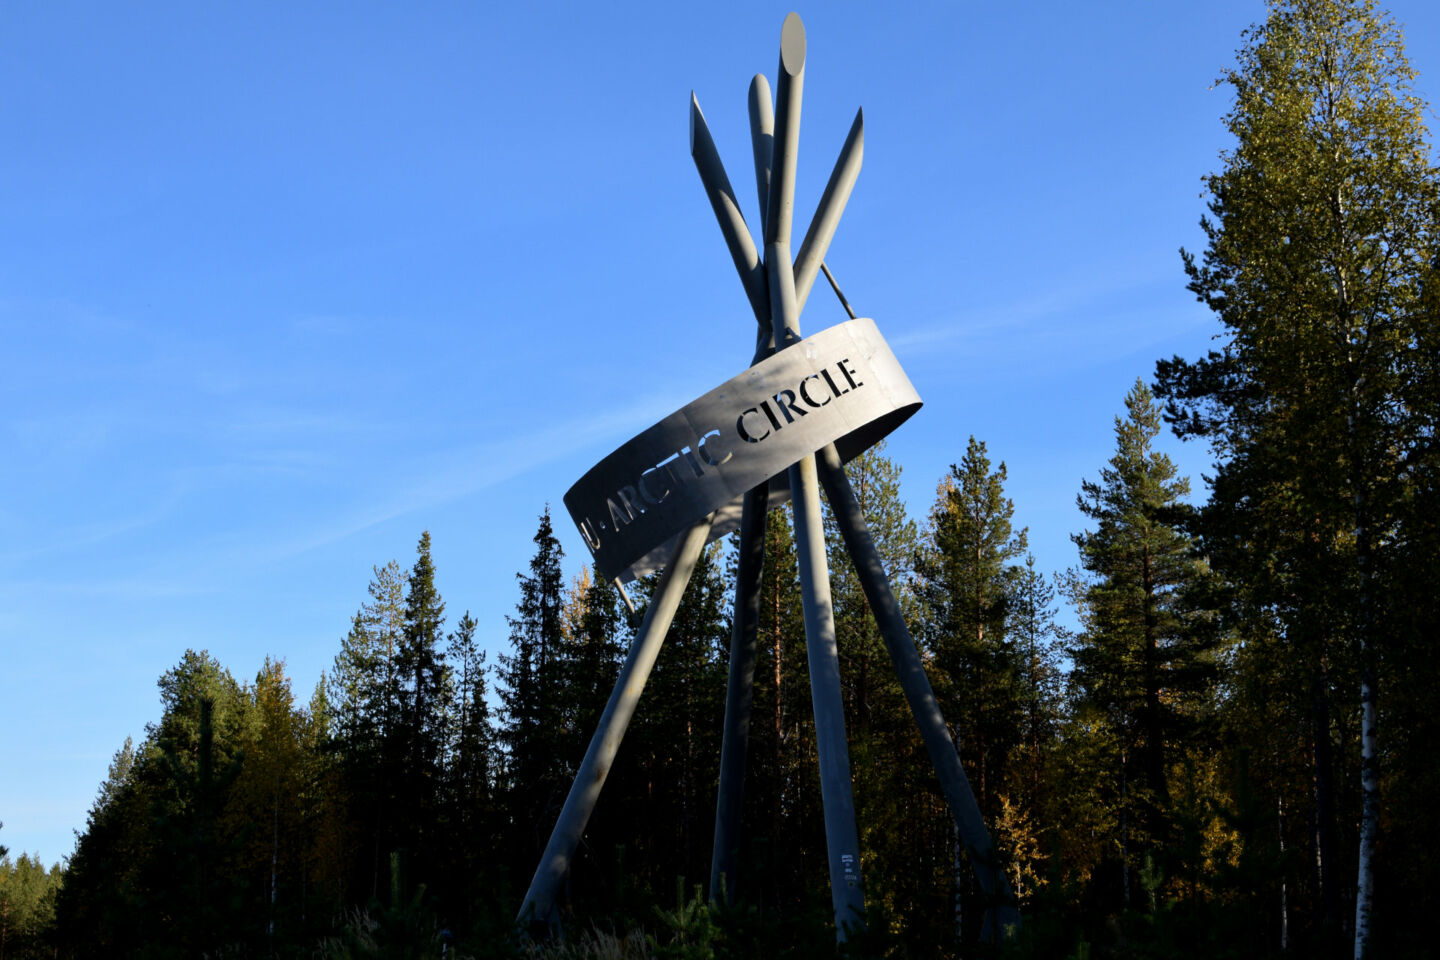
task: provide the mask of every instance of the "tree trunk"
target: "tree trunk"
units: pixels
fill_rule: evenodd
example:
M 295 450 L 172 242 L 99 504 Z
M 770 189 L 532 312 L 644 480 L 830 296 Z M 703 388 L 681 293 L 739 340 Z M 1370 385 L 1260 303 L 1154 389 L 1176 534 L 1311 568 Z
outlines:
M 272 860 L 270 874 L 268 935 L 273 944 L 274 932 L 274 917 L 276 898 L 278 863 L 278 789 L 273 795 L 272 828 Z
M 1280 890 L 1280 948 L 1282 952 L 1288 951 L 1288 919 L 1287 884 L 1286 875 L 1282 872 Z M 1285 844 L 1285 817 L 1283 796 L 1277 796 L 1278 832 L 1280 859 L 1284 864 Z
M 1130 885 L 1128 821 L 1128 780 L 1126 767 L 1127 763 L 1126 751 L 1122 747 L 1120 769 L 1120 840 L 1122 887 L 1122 902 L 1127 909 L 1130 904 Z
M 1315 877 L 1319 893 L 1319 928 L 1331 932 L 1335 921 L 1334 834 L 1334 791 L 1328 703 L 1328 676 L 1322 651 L 1319 670 L 1312 683 L 1312 701 L 1313 748 Z
M 782 820 L 782 802 L 785 790 L 784 773 L 782 765 L 782 744 L 783 722 L 782 694 L 783 669 L 782 664 L 783 650 L 779 587 L 777 582 L 774 604 L 773 635 L 773 658 L 775 697 L 773 714 L 774 736 L 772 769 L 775 780 L 775 792 L 772 811 L 772 868 L 770 872 L 772 893 L 778 903 L 780 885 L 779 858 L 781 854 Z
M 1365 503 L 1362 487 L 1357 484 L 1355 494 L 1357 557 L 1359 580 L 1358 613 L 1359 653 L 1361 664 L 1361 747 L 1361 787 L 1362 803 L 1359 848 L 1354 945 L 1355 960 L 1363 960 L 1368 952 L 1371 923 L 1374 857 L 1379 812 L 1378 757 L 1378 720 L 1376 706 L 1376 678 L 1373 663 L 1373 645 L 1369 643 L 1372 628 L 1370 567 L 1371 553 L 1365 514 Z
M 1038 657 L 1034 651 L 1034 642 L 1032 637 L 1030 661 L 1030 671 L 1031 689 L 1029 711 L 1031 750 L 1031 813 L 1039 814 L 1040 782 L 1040 758 L 1038 725 L 1039 689 L 1038 673 L 1039 669 Z
M 1144 649 L 1143 658 L 1145 749 L 1144 756 L 1146 783 L 1150 794 L 1147 805 L 1147 825 L 1150 832 L 1149 845 L 1152 850 L 1163 844 L 1165 837 L 1164 810 L 1169 807 L 1168 786 L 1166 781 L 1160 692 L 1158 620 L 1155 609 L 1154 565 L 1148 541 L 1143 552 L 1142 586 L 1144 593 Z

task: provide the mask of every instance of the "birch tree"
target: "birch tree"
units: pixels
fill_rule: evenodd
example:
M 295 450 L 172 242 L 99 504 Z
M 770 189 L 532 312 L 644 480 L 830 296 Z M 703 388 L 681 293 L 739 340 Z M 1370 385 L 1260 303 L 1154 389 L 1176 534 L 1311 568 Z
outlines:
M 1222 348 L 1193 363 L 1176 358 L 1158 365 L 1159 390 L 1179 433 L 1208 438 L 1220 460 L 1211 512 L 1213 530 L 1254 539 L 1248 572 L 1273 591 L 1263 604 L 1279 611 L 1288 636 L 1314 665 L 1318 758 L 1329 741 L 1321 719 L 1332 715 L 1334 690 L 1327 666 L 1335 658 L 1353 658 L 1360 678 L 1361 805 L 1354 933 L 1355 957 L 1365 957 L 1372 930 L 1374 856 L 1380 819 L 1378 666 L 1387 642 L 1382 591 L 1405 533 L 1398 519 L 1418 460 L 1430 454 L 1433 423 L 1416 412 L 1424 343 L 1433 343 L 1434 313 L 1423 308 L 1425 287 L 1435 259 L 1436 173 L 1400 30 L 1368 0 L 1285 0 L 1271 3 L 1266 22 L 1248 32 L 1236 65 L 1221 76 L 1236 98 L 1225 123 L 1236 144 L 1222 154 L 1223 170 L 1206 178 L 1212 216 L 1203 222 L 1208 244 L 1200 259 L 1184 254 L 1191 289 L 1222 321 Z M 1333 900 L 1336 878 L 1331 876 L 1323 900 Z

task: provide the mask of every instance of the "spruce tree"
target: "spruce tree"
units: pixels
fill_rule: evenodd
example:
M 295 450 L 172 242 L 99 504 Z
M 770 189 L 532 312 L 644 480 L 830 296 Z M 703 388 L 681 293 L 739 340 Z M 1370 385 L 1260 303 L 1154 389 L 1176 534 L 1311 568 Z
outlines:
M 423 877 L 443 853 L 444 839 L 434 833 L 439 813 L 438 801 L 451 692 L 450 676 L 440 645 L 443 638 L 444 604 L 436 587 L 429 531 L 423 532 L 417 546 L 417 558 L 406 579 L 402 634 L 394 662 L 400 701 L 399 722 L 390 733 L 387 754 L 395 759 L 400 772 L 394 817 L 398 843 L 405 845 L 412 860 L 408 865 L 410 876 Z
M 335 659 L 330 677 L 329 700 L 336 714 L 334 750 L 338 756 L 355 827 L 361 838 L 355 878 L 359 888 L 375 899 L 381 895 L 389 867 L 389 855 L 395 844 L 396 790 L 403 776 L 400 729 L 403 706 L 399 654 L 405 639 L 405 573 L 393 559 L 382 567 L 374 567 L 368 590 L 370 598 L 352 618 L 351 627 Z
M 861 736 L 877 722 L 877 711 L 885 713 L 898 704 L 904 711 L 904 701 L 894 699 L 900 693 L 887 653 L 832 511 L 825 509 L 825 526 L 842 677 L 845 684 L 846 728 L 853 740 Z M 914 601 L 910 587 L 918 540 L 916 524 L 909 518 L 899 487 L 902 468 L 886 455 L 883 441 L 846 464 L 845 471 L 898 601 L 913 614 Z
M 488 808 L 493 783 L 492 756 L 495 738 L 488 699 L 486 652 L 480 649 L 475 637 L 477 623 L 466 610 L 449 637 L 446 656 L 455 680 L 452 733 L 448 779 L 458 811 L 457 822 L 463 824 L 472 822 Z
M 563 550 L 554 535 L 548 506 L 540 518 L 528 574 L 516 573 L 521 590 L 515 616 L 509 618 L 511 652 L 499 654 L 498 688 L 503 720 L 499 735 L 505 753 L 507 806 L 514 823 L 514 869 L 517 876 L 532 871 L 562 805 L 569 786 L 563 751 L 565 739 L 565 680 L 563 623 L 564 589 L 561 565 Z
M 1022 741 L 1010 765 L 1007 789 L 1000 813 L 998 846 L 1010 852 L 1007 858 L 1014 866 L 1016 895 L 1022 900 L 1042 882 L 1040 831 L 1053 824 L 1047 768 L 1058 741 L 1062 707 L 1061 633 L 1056 621 L 1055 590 L 1046 576 L 1035 568 L 1035 557 L 1027 553 L 1024 567 L 1017 570 L 1013 584 L 1008 629 L 1015 645 L 1018 696 L 1022 717 Z
M 985 444 L 971 437 L 964 456 L 940 483 L 922 550 L 917 559 L 920 591 L 926 612 L 923 634 L 938 674 L 935 680 L 947 720 L 957 728 L 960 754 L 970 768 L 982 809 L 992 810 L 1011 748 L 1019 741 L 1020 702 L 1018 696 L 1015 644 L 1007 629 L 1018 567 L 1015 561 L 1025 553 L 1028 533 L 1012 530 L 1013 501 L 1003 495 L 1007 471 L 1004 462 L 992 471 Z
M 647 833 L 652 837 L 651 856 L 658 890 L 674 876 L 703 877 L 709 869 L 726 679 L 724 660 L 730 642 L 730 599 L 717 542 L 702 551 L 668 631 L 645 693 L 636 734 L 648 778 L 655 784 L 646 819 Z
M 565 725 L 569 738 L 565 756 L 572 767 L 578 768 L 610 695 L 625 655 L 625 618 L 618 592 L 612 583 L 595 580 L 588 567 L 583 567 L 568 592 L 563 615 L 564 661 L 566 668 Z
M 141 880 L 146 852 L 153 847 L 149 813 L 150 777 L 145 776 L 147 744 L 135 750 L 129 737 L 117 751 L 79 835 L 56 904 L 58 945 L 71 955 L 82 958 L 129 955 L 145 946 L 142 905 L 146 896 Z
M 470 916 L 475 899 L 482 896 L 484 886 L 493 881 L 495 869 L 492 853 L 495 847 L 499 803 L 496 794 L 496 738 L 488 696 L 486 652 L 480 649 L 475 636 L 477 624 L 467 610 L 449 636 L 446 654 L 448 668 L 455 678 L 446 765 L 444 773 L 444 813 L 442 821 L 447 827 L 450 900 L 460 905 L 454 916 Z
M 920 634 L 930 661 L 932 683 L 982 811 L 993 822 L 1003 805 L 1000 801 L 1012 752 L 1019 745 L 1022 719 L 1016 644 L 1007 631 L 1018 568 L 1015 562 L 1026 550 L 1027 532 L 1012 529 L 1013 502 L 1004 495 L 1005 463 L 992 470 L 985 445 L 971 436 L 963 459 L 941 480 L 917 560 L 917 583 L 923 611 Z M 964 939 L 965 917 L 980 917 L 984 910 L 974 895 L 971 870 L 965 864 L 961 839 L 951 823 L 949 877 L 953 893 L 953 937 Z

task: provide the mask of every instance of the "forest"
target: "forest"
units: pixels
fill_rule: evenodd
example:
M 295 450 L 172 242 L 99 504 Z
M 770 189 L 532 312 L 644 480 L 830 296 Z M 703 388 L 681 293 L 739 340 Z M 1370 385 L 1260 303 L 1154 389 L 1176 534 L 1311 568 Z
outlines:
M 528 940 L 515 915 L 639 622 L 613 587 L 564 556 L 544 505 L 507 624 L 484 625 L 445 606 L 426 531 L 411 561 L 379 564 L 314 691 L 294 691 L 283 660 L 231 666 L 192 648 L 158 680 L 161 712 L 140 741 L 120 744 L 69 859 L 50 868 L 0 847 L 0 957 L 810 957 L 1432 957 L 1426 907 L 1439 902 L 1440 692 L 1433 640 L 1440 617 L 1440 179 L 1399 29 L 1368 0 L 1276 0 L 1218 80 L 1233 94 L 1219 170 L 1205 178 L 1204 250 L 1180 252 L 1187 289 L 1215 314 L 1217 347 L 1202 357 L 1162 359 L 1117 402 L 1112 445 L 1078 487 L 1074 566 L 1039 571 L 1006 493 L 1002 443 L 970 437 L 925 508 L 912 512 L 899 494 L 901 467 L 877 446 L 846 467 L 989 829 L 1023 921 L 998 943 L 980 938 L 988 909 L 836 526 L 826 526 L 867 917 L 840 949 L 833 927 L 800 594 L 788 507 L 768 522 L 740 864 L 726 898 L 708 889 L 736 567 L 731 543 L 705 548 L 563 888 L 563 938 Z M 1185 478 L 1155 443 L 1165 429 L 1209 451 L 1213 473 Z M 629 587 L 642 613 L 653 581 Z

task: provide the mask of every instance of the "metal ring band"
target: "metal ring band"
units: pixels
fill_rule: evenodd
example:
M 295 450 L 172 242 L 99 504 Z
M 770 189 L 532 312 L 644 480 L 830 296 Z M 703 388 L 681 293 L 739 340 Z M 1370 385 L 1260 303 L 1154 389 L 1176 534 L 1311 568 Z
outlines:
M 670 543 L 703 516 L 716 512 L 711 541 L 739 527 L 742 494 L 763 480 L 771 479 L 769 504 L 772 508 L 789 500 L 788 466 L 834 442 L 846 462 L 884 437 L 921 407 L 920 398 L 871 319 L 862 317 L 823 330 L 758 363 L 637 435 L 591 468 L 564 496 L 564 502 L 592 553 L 599 577 L 627 581 L 646 575 L 663 564 Z

